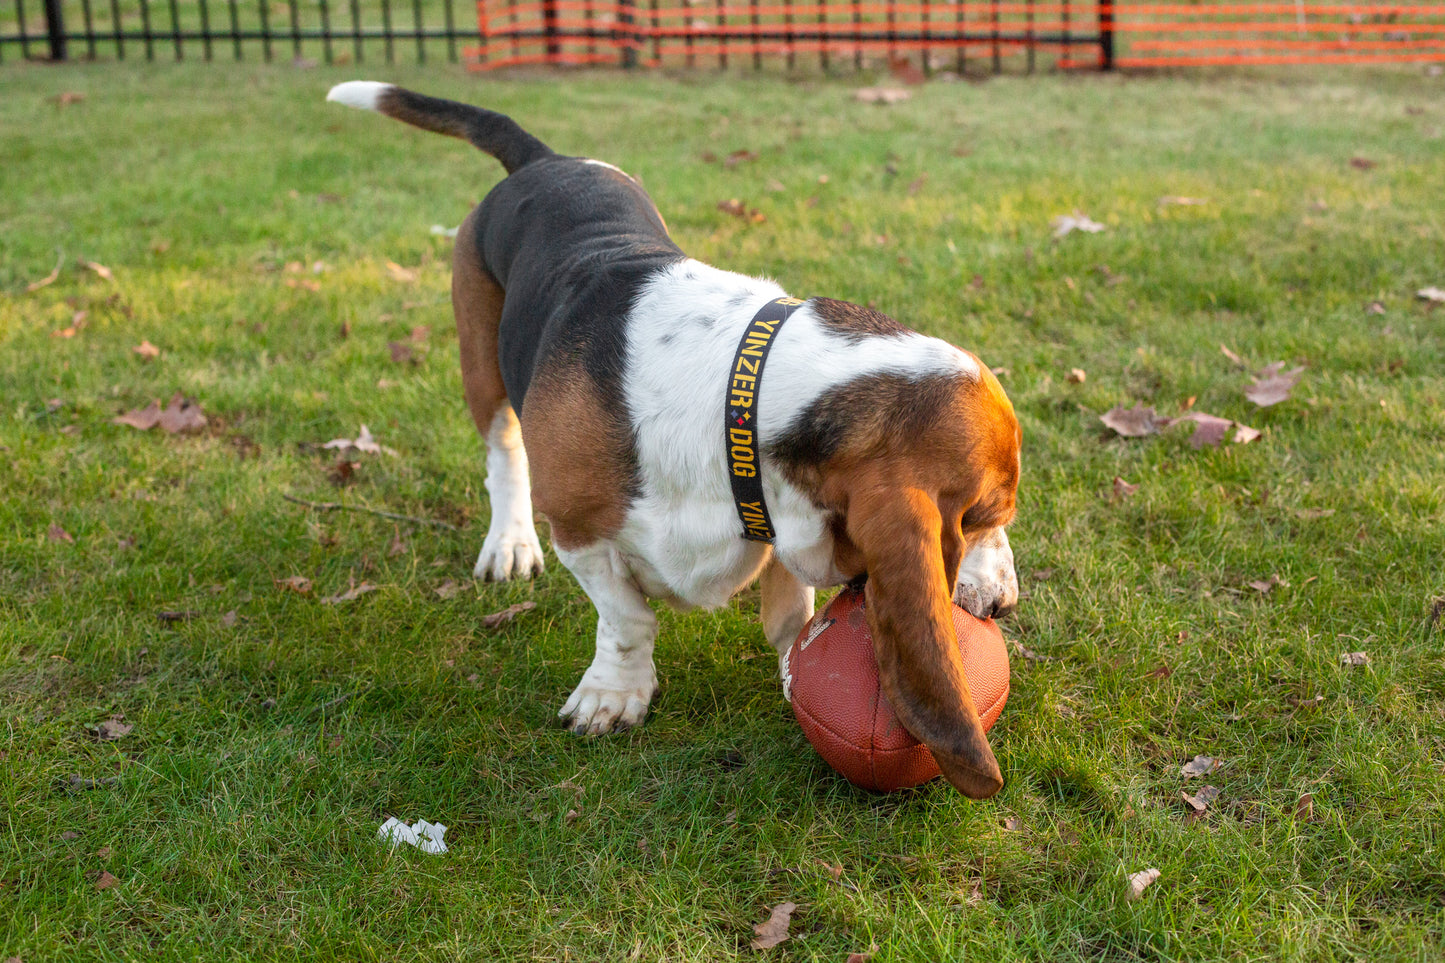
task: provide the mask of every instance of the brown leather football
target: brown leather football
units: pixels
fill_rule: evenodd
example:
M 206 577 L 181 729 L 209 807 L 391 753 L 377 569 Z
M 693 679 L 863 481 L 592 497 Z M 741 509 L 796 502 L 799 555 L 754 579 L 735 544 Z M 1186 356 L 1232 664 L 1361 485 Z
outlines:
M 809 742 L 833 768 L 857 786 L 876 791 L 890 791 L 917 786 L 942 774 L 930 751 L 902 726 L 881 691 L 872 640 L 866 618 L 864 592 L 846 588 L 805 626 L 786 656 L 784 691 Z M 955 605 L 953 617 L 967 681 L 985 731 L 990 729 L 1002 711 L 1009 692 L 1009 664 L 1003 635 L 993 619 L 980 620 Z

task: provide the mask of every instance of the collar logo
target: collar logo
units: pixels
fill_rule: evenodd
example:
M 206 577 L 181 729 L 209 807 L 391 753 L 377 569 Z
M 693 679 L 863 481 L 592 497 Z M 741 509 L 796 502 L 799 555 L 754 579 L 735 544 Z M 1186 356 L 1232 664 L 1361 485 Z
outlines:
M 761 461 L 757 433 L 754 427 L 759 388 L 764 364 L 783 322 L 804 303 L 801 299 L 786 297 L 772 300 L 756 314 L 745 329 L 731 368 L 725 415 L 725 439 L 732 492 L 745 539 L 772 543 L 775 535 L 764 499 L 760 475 Z

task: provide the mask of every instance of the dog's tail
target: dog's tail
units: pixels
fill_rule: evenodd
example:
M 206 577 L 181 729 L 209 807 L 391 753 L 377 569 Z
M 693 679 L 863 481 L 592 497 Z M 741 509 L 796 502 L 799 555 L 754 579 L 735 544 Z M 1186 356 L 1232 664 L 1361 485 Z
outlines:
M 373 110 L 423 129 L 464 139 L 499 160 L 509 174 L 534 161 L 553 154 L 552 150 L 506 115 L 462 103 L 423 95 L 390 84 L 368 81 L 350 81 L 333 86 L 326 99 L 361 109 Z

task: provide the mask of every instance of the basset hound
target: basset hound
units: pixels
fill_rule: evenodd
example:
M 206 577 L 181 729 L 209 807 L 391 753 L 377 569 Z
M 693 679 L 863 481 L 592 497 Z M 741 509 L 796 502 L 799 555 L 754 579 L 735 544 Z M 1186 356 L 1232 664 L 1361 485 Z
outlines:
M 658 623 L 648 599 L 715 608 L 760 577 L 763 631 L 781 659 L 814 610 L 814 588 L 866 580 L 867 611 L 884 692 L 905 726 L 931 749 L 948 781 L 970 797 L 986 798 L 1003 786 L 1000 768 L 981 728 L 951 630 L 950 598 L 980 618 L 1000 614 L 1016 604 L 1018 587 L 1005 527 L 1014 518 L 1021 434 L 1012 406 L 993 374 L 976 356 L 867 308 L 827 298 L 791 299 L 775 282 L 728 272 L 688 258 L 672 240 L 652 200 L 632 177 L 605 162 L 559 155 L 505 115 L 375 82 L 355 81 L 334 86 L 327 98 L 468 141 L 501 162 L 507 173 L 457 230 L 452 287 L 466 402 L 485 444 L 491 519 L 474 574 L 496 580 L 532 577 L 544 567 L 533 508 L 547 517 L 555 553 L 594 603 L 598 614 L 594 659 L 558 713 L 577 734 L 601 734 L 640 724 L 658 687 L 652 658 Z

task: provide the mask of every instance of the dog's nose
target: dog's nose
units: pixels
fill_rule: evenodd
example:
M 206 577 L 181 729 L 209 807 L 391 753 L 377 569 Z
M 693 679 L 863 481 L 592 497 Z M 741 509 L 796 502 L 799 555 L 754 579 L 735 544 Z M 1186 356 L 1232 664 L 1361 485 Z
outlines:
M 1012 615 L 1016 608 L 1016 604 L 1004 604 L 999 600 L 995 600 L 990 607 L 990 618 L 999 619 Z

